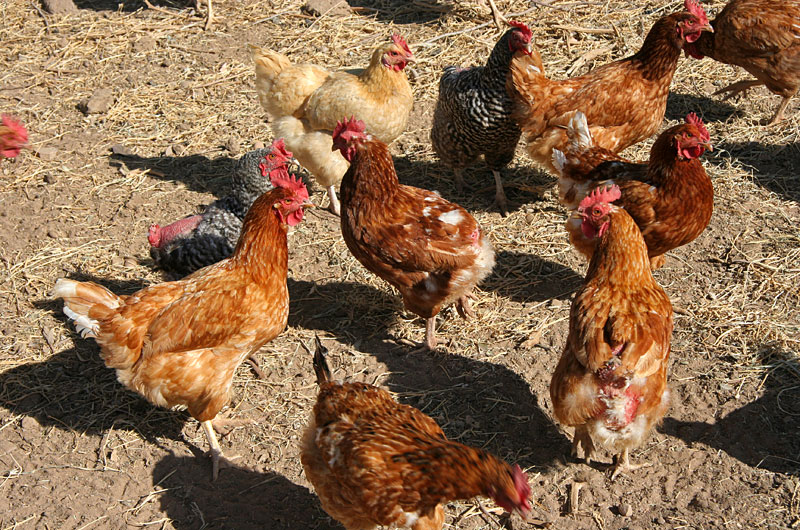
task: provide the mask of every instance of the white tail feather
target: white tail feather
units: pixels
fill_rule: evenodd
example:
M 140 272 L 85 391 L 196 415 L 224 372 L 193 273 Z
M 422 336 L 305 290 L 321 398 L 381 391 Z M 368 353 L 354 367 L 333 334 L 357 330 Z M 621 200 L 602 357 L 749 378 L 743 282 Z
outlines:
M 575 115 L 571 119 L 567 128 L 567 134 L 571 141 L 571 146 L 576 147 L 584 147 L 584 148 L 593 146 L 593 141 L 591 133 L 589 129 L 587 119 L 584 113 L 580 111 L 576 111 Z
M 552 161 L 555 168 L 558 172 L 560 176 L 563 176 L 564 171 L 567 161 L 566 157 L 564 153 L 558 149 L 553 148 Z
M 96 338 L 99 331 L 99 323 L 85 315 L 80 315 L 74 311 L 69 306 L 66 301 L 63 310 L 65 314 L 68 317 L 73 320 L 77 332 L 84 338 L 89 337 Z

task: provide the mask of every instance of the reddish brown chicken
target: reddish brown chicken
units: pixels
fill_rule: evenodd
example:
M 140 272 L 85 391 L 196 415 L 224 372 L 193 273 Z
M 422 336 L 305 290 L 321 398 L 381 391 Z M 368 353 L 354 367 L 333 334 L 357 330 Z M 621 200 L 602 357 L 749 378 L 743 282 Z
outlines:
M 488 275 L 494 265 L 494 253 L 490 243 L 473 217 L 463 208 L 444 199 L 434 192 L 400 184 L 387 145 L 366 133 L 364 122 L 354 119 L 338 123 L 333 135 L 334 149 L 339 149 L 350 166 L 342 181 L 341 190 L 342 209 L 341 226 L 344 239 L 350 251 L 362 265 L 398 289 L 408 310 L 426 319 L 426 348 L 436 348 L 435 318 L 442 307 L 455 301 L 462 317 L 466 318 L 472 314 L 469 299 L 474 286 Z
M 653 269 L 663 265 L 664 253 L 695 240 L 708 225 L 713 211 L 713 186 L 699 158 L 706 149 L 711 149 L 710 136 L 701 119 L 692 113 L 687 116 L 686 123 L 669 128 L 658 137 L 653 146 L 648 163 L 633 163 L 618 156 L 610 151 L 594 145 L 584 114 L 577 112 L 566 129 L 570 140 L 564 153 L 554 149 L 554 165 L 559 175 L 559 199 L 569 210 L 575 210 L 590 191 L 597 188 L 617 184 L 623 194 L 617 204 L 625 209 L 638 225 L 644 237 Z M 599 241 L 583 232 L 582 219 L 571 217 L 566 224 L 573 245 L 589 259 Z
M 715 94 L 730 92 L 725 99 L 762 84 L 775 94 L 783 98 L 769 125 L 780 122 L 791 99 L 800 90 L 800 0 L 731 0 L 711 23 L 715 32 L 704 34 L 695 42 L 684 47 L 686 54 L 698 59 L 706 57 L 728 64 L 740 66 L 754 76 L 756 80 L 741 81 L 719 90 Z M 687 10 L 694 11 L 700 8 L 691 0 L 686 0 Z
M 550 80 L 524 57 L 515 57 L 512 61 L 509 91 L 517 100 L 515 115 L 527 141 L 527 151 L 534 160 L 553 171 L 552 150 L 557 148 L 563 151 L 567 142 L 566 127 L 578 109 L 586 115 L 591 133 L 596 145 L 618 152 L 649 137 L 659 129 L 664 117 L 670 84 L 683 48 L 687 43 L 696 41 L 704 31 L 710 31 L 711 27 L 704 15 L 681 12 L 664 16 L 655 22 L 639 51 L 633 56 L 602 66 L 582 76 L 559 81 Z
M 307 477 L 314 487 L 326 512 L 350 530 L 372 529 L 379 525 L 417 530 L 441 530 L 444 520 L 444 504 L 451 500 L 466 499 L 481 495 L 492 498 L 502 508 L 526 518 L 531 508 L 529 501 L 530 489 L 525 475 L 518 466 L 512 467 L 487 452 L 449 440 L 433 419 L 411 406 L 398 404 L 387 391 L 365 383 L 342 383 L 333 381 L 325 359 L 325 349 L 317 337 L 314 364 L 320 391 L 302 442 L 301 459 Z
M 58 279 L 52 296 L 64 299 L 64 313 L 73 320 L 80 335 L 95 338 L 107 367 L 116 369 L 118 379 L 126 387 L 137 392 L 154 404 L 165 407 L 186 406 L 193 417 L 201 422 L 210 444 L 214 479 L 218 473 L 220 463 L 226 463 L 211 423 L 228 400 L 234 371 L 242 361 L 278 335 L 286 327 L 289 307 L 287 284 L 288 257 L 287 244 L 287 226 L 299 223 L 303 217 L 303 208 L 310 205 L 305 185 L 284 173 L 284 178 L 272 175 L 273 189 L 256 200 L 245 217 L 241 235 L 232 257 L 199 270 L 182 280 L 153 285 L 128 296 L 118 296 L 96 283 Z
M 596 442 L 616 454 L 612 479 L 621 472 L 638 467 L 630 464 L 629 451 L 642 444 L 650 430 L 664 415 L 668 406 L 667 368 L 673 322 L 671 304 L 666 294 L 652 276 L 645 243 L 637 226 L 625 210 L 610 203 L 621 195 L 618 187 L 614 186 L 605 190 L 597 189 L 581 202 L 577 215 L 581 218 L 586 236 L 598 239 L 597 248 L 590 262 L 584 285 L 578 292 L 571 307 L 569 333 L 564 351 L 551 381 L 550 392 L 556 418 L 564 425 L 574 427 L 573 454 L 577 456 L 578 448 L 582 447 L 587 462 L 592 458 Z

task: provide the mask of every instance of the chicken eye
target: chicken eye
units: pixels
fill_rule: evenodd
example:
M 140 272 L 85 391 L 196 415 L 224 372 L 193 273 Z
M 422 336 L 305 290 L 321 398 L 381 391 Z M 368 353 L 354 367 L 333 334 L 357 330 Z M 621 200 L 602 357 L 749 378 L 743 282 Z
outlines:
M 273 153 L 270 153 L 268 156 L 269 159 L 275 159 L 276 157 L 277 156 Z
M 592 214 L 595 216 L 599 216 L 602 215 L 603 212 L 601 208 L 597 207 L 596 207 L 592 210 Z

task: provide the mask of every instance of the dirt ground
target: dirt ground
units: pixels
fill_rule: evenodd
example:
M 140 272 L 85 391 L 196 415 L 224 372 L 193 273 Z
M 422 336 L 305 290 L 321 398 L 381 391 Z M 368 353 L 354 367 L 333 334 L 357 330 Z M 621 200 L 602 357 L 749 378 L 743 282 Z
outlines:
M 522 148 L 506 176 L 513 212 L 504 219 L 492 207 L 493 181 L 482 164 L 467 172 L 468 190 L 456 195 L 451 172 L 437 164 L 427 139 L 439 75 L 446 64 L 476 64 L 485 59 L 498 34 L 483 3 L 440 0 L 352 2 L 353 12 L 315 18 L 301 11 L 301 1 L 215 0 L 216 23 L 209 32 L 187 2 L 162 0 L 151 11 L 140 1 L 76 0 L 77 13 L 52 17 L 27 0 L 8 0 L 0 6 L 0 112 L 18 115 L 29 126 L 32 149 L 0 166 L 0 529 L 173 528 L 341 528 L 323 512 L 298 459 L 298 440 L 317 393 L 310 359 L 300 345 L 319 334 L 330 348 L 335 375 L 379 384 L 434 417 L 452 438 L 488 449 L 528 471 L 539 525 L 557 529 L 628 529 L 795 528 L 800 524 L 800 204 L 800 105 L 794 100 L 785 123 L 768 129 L 758 124 L 773 113 L 779 99 L 761 87 L 742 99 L 724 102 L 708 94 L 748 74 L 728 66 L 682 59 L 674 80 L 664 129 L 695 110 L 706 119 L 715 149 L 703 157 L 716 189 L 716 209 L 710 226 L 695 242 L 670 254 L 657 276 L 676 306 L 671 369 L 672 405 L 663 423 L 633 458 L 653 464 L 611 482 L 601 464 L 590 466 L 567 457 L 571 435 L 554 422 L 547 388 L 566 336 L 570 300 L 586 268 L 568 242 L 551 178 L 531 165 Z M 353 260 L 340 237 L 337 219 L 324 210 L 314 210 L 289 238 L 291 313 L 287 330 L 258 354 L 267 379 L 259 380 L 246 364 L 237 371 L 228 416 L 255 421 L 222 437 L 223 450 L 241 457 L 212 483 L 204 433 L 185 412 L 158 409 L 122 387 L 103 365 L 95 342 L 79 338 L 49 294 L 57 277 L 93 280 L 125 294 L 162 279 L 147 255 L 147 225 L 175 220 L 224 194 L 234 160 L 258 141 L 271 141 L 269 127 L 256 98 L 247 43 L 266 45 L 299 60 L 334 68 L 365 65 L 371 49 L 394 31 L 403 32 L 420 61 L 409 72 L 417 100 L 408 129 L 392 147 L 401 181 L 436 190 L 472 210 L 496 246 L 497 267 L 478 293 L 477 319 L 465 323 L 450 309 L 443 311 L 438 327 L 447 352 L 409 355 L 404 340 L 421 341 L 424 323 L 403 310 L 397 294 Z M 678 2 L 497 1 L 500 8 L 530 24 L 550 75 L 559 79 L 634 52 L 655 18 L 678 7 Z M 524 528 L 519 518 L 489 520 L 471 501 L 447 506 L 447 528 Z M 644 159 L 650 141 L 625 153 Z M 570 506 L 569 493 L 580 484 L 577 506 Z M 317 186 L 311 198 L 325 204 L 324 193 Z M 706 3 L 713 16 L 725 3 Z

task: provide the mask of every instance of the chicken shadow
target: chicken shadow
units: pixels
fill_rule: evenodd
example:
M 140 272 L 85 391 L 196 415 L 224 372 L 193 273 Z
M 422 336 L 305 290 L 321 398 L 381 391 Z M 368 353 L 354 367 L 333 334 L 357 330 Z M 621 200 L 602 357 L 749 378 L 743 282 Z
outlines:
M 149 175 L 165 181 L 182 181 L 190 190 L 211 193 L 219 198 L 230 193 L 231 179 L 238 158 L 220 157 L 213 160 L 201 155 L 144 157 L 133 154 L 129 155 L 111 154 L 108 163 L 113 167 L 119 168 L 123 165 L 129 169 L 135 169 L 150 170 Z
M 96 11 L 120 11 L 128 13 L 140 10 L 146 10 L 148 6 L 145 4 L 144 0 L 128 0 L 124 2 L 120 2 L 117 0 L 73 0 L 75 5 L 80 9 L 84 9 Z M 150 0 L 152 5 L 158 7 L 179 10 L 194 6 L 194 0 Z
M 217 481 L 208 481 L 208 470 L 203 466 L 198 466 L 196 457 L 169 454 L 156 463 L 153 473 L 153 483 L 165 488 L 159 496 L 160 508 L 169 518 L 176 530 L 184 530 L 233 528 L 241 530 L 258 529 L 287 529 L 342 530 L 323 510 L 317 497 L 305 487 L 295 484 L 285 477 L 272 471 L 260 472 L 239 467 L 227 468 L 221 471 Z
M 397 24 L 426 24 L 437 20 L 442 16 L 452 11 L 452 6 L 445 4 L 440 4 L 434 0 L 426 1 L 386 0 L 347 0 L 347 4 L 357 13 L 367 16 L 374 16 L 377 20 Z
M 553 299 L 568 300 L 576 289 L 582 284 L 584 277 L 571 269 L 559 263 L 550 261 L 528 253 L 502 250 L 496 253 L 496 264 L 490 276 L 481 284 L 481 288 L 488 291 L 495 291 L 500 295 L 518 302 L 539 302 Z
M 800 386 L 796 383 L 800 375 L 800 365 L 795 361 L 786 361 L 781 367 L 770 372 L 764 383 L 763 394 L 755 400 L 712 421 L 682 421 L 667 416 L 660 430 L 669 435 L 682 439 L 688 444 L 700 443 L 725 452 L 749 466 L 774 472 L 800 475 L 800 439 L 797 435 L 800 430 Z
M 432 414 L 450 438 L 475 446 L 483 446 L 502 457 L 517 461 L 520 465 L 546 468 L 566 454 L 570 446 L 568 441 L 544 411 L 537 396 L 523 377 L 505 366 L 462 356 L 451 350 L 446 354 L 407 353 L 412 347 L 398 344 L 386 331 L 402 310 L 399 299 L 366 285 L 339 283 L 324 285 L 290 279 L 290 326 L 325 332 L 348 347 L 370 355 L 387 366 L 391 373 L 385 382 L 390 389 L 400 394 L 400 401 Z M 340 372 L 334 355 L 330 365 L 337 378 L 347 379 L 348 375 Z M 542 372 L 529 377 L 550 377 Z
M 15 414 L 33 417 L 42 425 L 95 434 L 103 433 L 114 426 L 128 425 L 139 433 L 149 442 L 161 448 L 160 437 L 183 441 L 182 426 L 190 417 L 184 412 L 176 412 L 153 406 L 137 394 L 126 389 L 116 380 L 115 370 L 106 368 L 100 356 L 100 350 L 94 339 L 83 339 L 74 331 L 74 327 L 63 314 L 62 300 L 40 300 L 33 303 L 34 307 L 52 311 L 57 320 L 63 322 L 75 339 L 75 347 L 56 352 L 57 346 L 54 339 L 46 339 L 47 334 L 58 336 L 51 330 L 43 330 L 43 339 L 31 342 L 30 347 L 46 352 L 50 348 L 52 352 L 44 361 L 20 365 L 0 373 L 0 405 Z M 90 280 L 102 285 L 119 294 L 132 293 L 144 286 L 138 281 L 109 281 L 82 274 L 72 274 L 71 278 L 82 281 Z
M 685 94 L 670 92 L 668 96 L 665 117 L 670 120 L 677 120 L 682 122 L 688 113 L 693 112 L 699 115 L 706 123 L 713 122 L 724 122 L 732 117 L 741 115 L 742 111 L 735 106 L 725 102 L 720 98 L 690 94 Z M 717 142 L 712 142 L 715 148 Z
M 744 170 L 753 175 L 753 179 L 762 187 L 781 196 L 794 201 L 800 201 L 800 181 L 797 177 L 797 169 L 800 165 L 800 142 L 784 144 L 766 144 L 754 141 L 742 142 L 728 142 L 722 141 L 714 144 L 715 151 L 704 156 L 721 164 L 726 164 L 729 158 L 733 158 Z
M 461 206 L 469 211 L 500 212 L 494 203 L 495 189 L 495 182 L 491 172 L 482 159 L 463 171 L 464 185 L 463 193 L 457 193 L 452 169 L 441 163 L 417 160 L 401 156 L 393 156 L 394 164 L 401 184 L 409 185 L 437 192 L 444 198 Z M 516 166 L 513 161 L 502 173 L 505 192 L 509 202 L 509 212 L 518 211 L 524 204 L 542 200 L 544 190 L 551 187 L 554 180 L 544 172 L 530 167 Z

